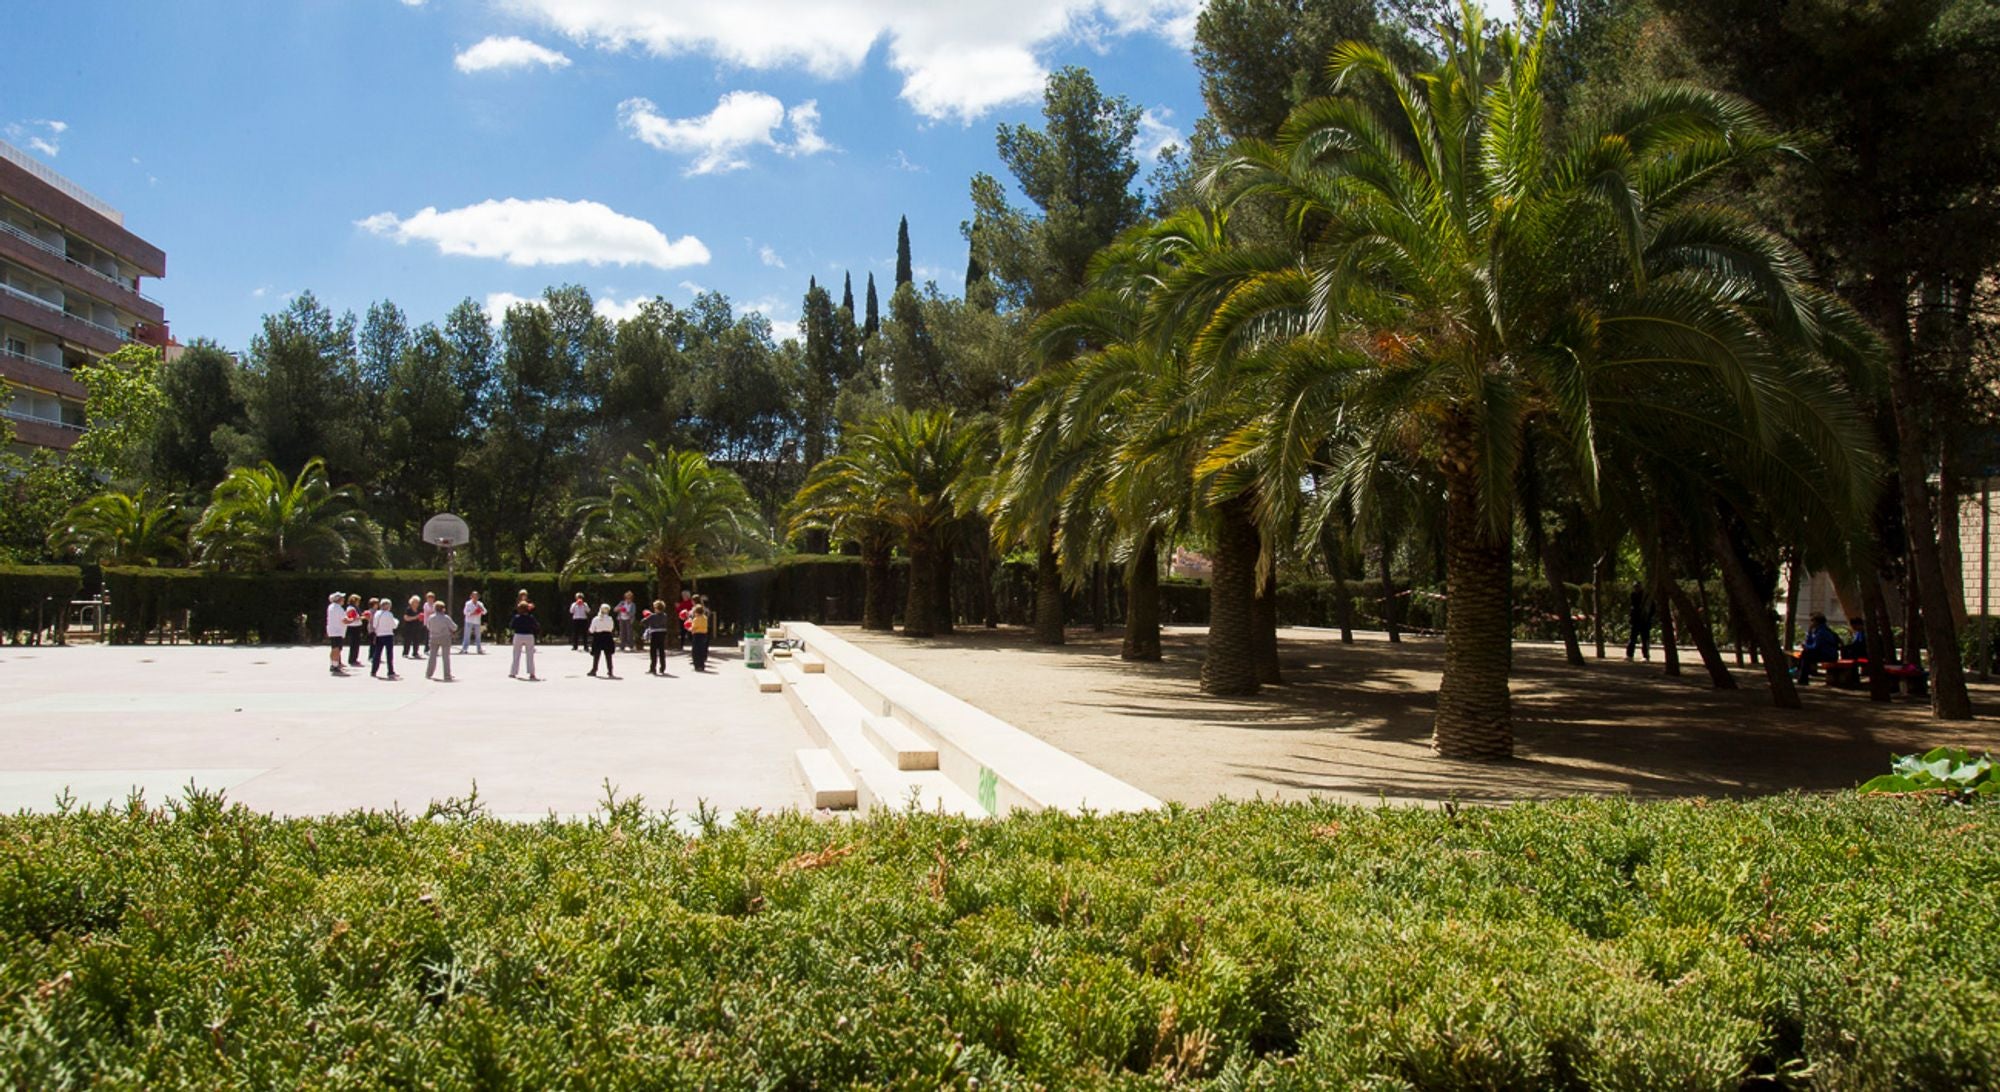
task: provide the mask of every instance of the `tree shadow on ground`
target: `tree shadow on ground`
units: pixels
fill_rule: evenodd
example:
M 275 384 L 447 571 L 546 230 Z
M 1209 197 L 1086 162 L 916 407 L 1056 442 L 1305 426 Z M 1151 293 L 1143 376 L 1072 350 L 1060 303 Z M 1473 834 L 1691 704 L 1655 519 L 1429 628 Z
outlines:
M 1847 788 L 1886 769 L 1890 755 L 1945 744 L 2000 750 L 2000 735 L 1989 720 L 1951 726 L 1930 720 L 1925 702 L 1870 703 L 1865 692 L 1810 688 L 1801 711 L 1773 709 L 1759 667 L 1731 665 L 1742 690 L 1716 692 L 1689 649 L 1678 678 L 1663 677 L 1660 664 L 1589 658 L 1582 668 L 1565 664 L 1560 648 L 1525 644 L 1515 648 L 1514 702 L 1516 758 L 1491 764 L 1441 760 L 1428 749 L 1443 644 L 1431 638 L 1407 638 L 1400 645 L 1365 637 L 1347 645 L 1327 631 L 1285 630 L 1280 649 L 1284 682 L 1247 698 L 1209 698 L 1197 690 L 1204 631 L 1176 626 L 1163 635 L 1163 660 L 1153 664 L 1121 661 L 1118 631 L 1071 630 L 1066 646 L 1035 645 L 1024 629 L 966 630 L 928 642 L 867 634 L 861 642 L 899 665 L 1161 797 L 1193 803 L 1222 796 L 1303 795 L 1402 801 L 1494 801 L 1570 795 L 1735 796 Z M 1991 708 L 1996 688 L 1976 687 L 1975 704 Z M 1142 740 L 1161 754 L 1133 754 Z

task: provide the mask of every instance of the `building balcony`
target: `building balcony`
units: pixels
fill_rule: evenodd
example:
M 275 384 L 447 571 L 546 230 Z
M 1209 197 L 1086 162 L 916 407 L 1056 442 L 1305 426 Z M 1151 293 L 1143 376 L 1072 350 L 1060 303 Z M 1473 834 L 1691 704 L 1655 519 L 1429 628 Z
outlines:
M 130 339 L 129 333 L 73 315 L 54 303 L 10 285 L 0 284 L 0 317 L 59 337 L 100 355 L 115 351 Z
M 11 410 L 0 410 L 0 414 L 12 423 L 17 441 L 31 446 L 67 450 L 74 445 L 83 430 L 80 426 L 19 413 Z
M 43 360 L 0 347 L 0 377 L 9 383 L 36 388 L 74 400 L 83 400 L 86 396 L 86 389 L 68 368 L 51 364 Z
M 160 304 L 139 292 L 130 284 L 67 256 L 61 249 L 10 223 L 0 220 L 0 255 L 80 293 L 93 296 L 134 315 L 141 321 L 159 323 L 164 321 L 164 309 Z

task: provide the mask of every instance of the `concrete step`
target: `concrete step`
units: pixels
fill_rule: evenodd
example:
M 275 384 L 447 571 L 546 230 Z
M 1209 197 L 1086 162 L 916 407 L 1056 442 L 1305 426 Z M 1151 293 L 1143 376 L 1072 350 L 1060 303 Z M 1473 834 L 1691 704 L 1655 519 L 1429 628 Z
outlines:
M 869 741 L 863 725 L 869 713 L 854 697 L 825 675 L 806 675 L 796 664 L 789 664 L 778 669 L 786 684 L 785 695 L 810 737 L 835 756 L 842 770 L 850 774 L 856 789 L 859 809 L 882 808 L 974 816 L 986 814 L 971 795 L 937 771 L 902 771 Z
M 820 657 L 810 652 L 801 652 L 794 658 L 805 673 L 819 674 L 825 672 L 825 661 Z
M 863 725 L 864 737 L 900 771 L 938 770 L 938 753 L 935 747 L 926 741 L 911 728 L 892 718 L 881 716 L 866 716 Z
M 760 693 L 780 693 L 783 689 L 783 680 L 777 672 L 769 669 L 758 669 L 752 671 L 752 675 L 757 684 Z
M 824 749 L 801 749 L 796 752 L 798 770 L 815 809 L 847 810 L 856 808 L 858 801 L 857 788 L 843 770 L 840 762 L 831 751 Z

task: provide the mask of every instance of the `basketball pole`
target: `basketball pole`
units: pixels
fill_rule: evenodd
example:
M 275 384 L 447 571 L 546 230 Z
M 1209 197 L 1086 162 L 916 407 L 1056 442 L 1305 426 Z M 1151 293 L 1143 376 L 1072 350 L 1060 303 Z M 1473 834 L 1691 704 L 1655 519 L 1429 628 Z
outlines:
M 447 593 L 445 604 L 448 612 L 454 609 L 455 599 L 455 547 L 448 544 L 442 544 L 447 556 L 447 570 L 448 574 Z

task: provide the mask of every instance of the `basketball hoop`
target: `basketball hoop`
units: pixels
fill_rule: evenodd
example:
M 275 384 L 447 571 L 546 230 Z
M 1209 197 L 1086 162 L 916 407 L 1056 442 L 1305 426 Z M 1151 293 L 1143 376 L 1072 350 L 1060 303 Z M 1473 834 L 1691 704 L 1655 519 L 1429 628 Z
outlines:
M 448 575 L 446 605 L 448 612 L 455 601 L 455 550 L 470 541 L 469 526 L 460 516 L 448 513 L 441 513 L 430 518 L 423 527 L 422 536 L 424 540 L 442 549 L 446 553 Z

